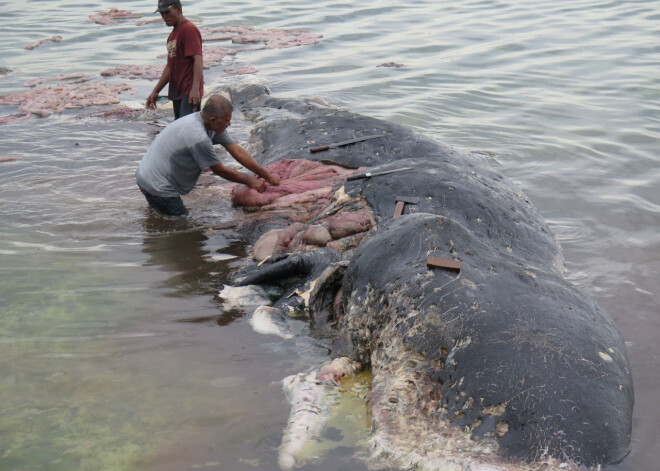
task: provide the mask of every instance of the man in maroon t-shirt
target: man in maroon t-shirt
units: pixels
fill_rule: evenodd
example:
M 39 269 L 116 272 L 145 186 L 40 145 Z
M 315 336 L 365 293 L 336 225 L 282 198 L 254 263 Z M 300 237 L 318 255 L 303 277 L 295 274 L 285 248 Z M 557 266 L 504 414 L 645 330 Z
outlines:
M 157 10 L 161 15 L 166 25 L 174 28 L 167 40 L 167 48 L 168 52 L 167 63 L 158 82 L 146 102 L 146 108 L 155 109 L 159 92 L 169 83 L 168 97 L 173 103 L 175 119 L 199 110 L 203 89 L 203 75 L 202 42 L 201 35 L 197 27 L 183 16 L 182 7 L 180 0 L 159 0 Z

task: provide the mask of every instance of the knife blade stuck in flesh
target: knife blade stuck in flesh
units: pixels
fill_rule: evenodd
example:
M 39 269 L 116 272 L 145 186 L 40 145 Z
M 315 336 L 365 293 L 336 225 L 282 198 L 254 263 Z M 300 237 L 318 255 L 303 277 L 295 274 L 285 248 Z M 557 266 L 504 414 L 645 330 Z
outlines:
M 324 151 L 330 149 L 341 147 L 356 143 L 378 138 L 383 137 L 382 133 L 377 135 L 371 135 L 340 142 L 322 146 L 310 148 L 310 152 L 313 153 Z
M 384 175 L 392 173 L 401 171 L 412 170 L 414 167 L 403 167 L 405 168 L 400 168 L 381 171 L 375 172 L 367 171 L 351 175 L 347 177 L 348 182 L 349 181 L 367 178 Z

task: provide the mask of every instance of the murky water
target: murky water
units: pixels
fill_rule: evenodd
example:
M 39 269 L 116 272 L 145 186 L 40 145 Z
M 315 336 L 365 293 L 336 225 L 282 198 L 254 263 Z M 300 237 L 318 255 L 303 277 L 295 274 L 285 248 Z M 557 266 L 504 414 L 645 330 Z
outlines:
M 194 215 L 185 223 L 151 216 L 134 184 L 134 168 L 160 127 L 148 123 L 78 118 L 88 110 L 3 125 L 1 156 L 17 159 L 0 163 L 0 470 L 275 469 L 277 450 L 289 410 L 277 381 L 322 361 L 326 352 L 322 341 L 281 341 L 253 333 L 242 312 L 225 308 L 217 295 L 228 272 L 241 263 L 246 251 L 229 230 L 208 228 L 232 219 L 232 209 L 216 186 L 202 186 L 186 199 Z M 517 182 L 546 218 L 564 247 L 569 277 L 613 316 L 628 343 L 636 394 L 632 454 L 612 470 L 653 470 L 660 459 L 660 409 L 656 400 L 660 377 L 660 301 L 660 46 L 660 4 L 653 1 L 496 1 L 436 2 L 246 1 L 220 5 L 212 0 L 184 2 L 184 13 L 208 26 L 239 24 L 265 28 L 303 28 L 324 36 L 317 45 L 241 52 L 227 61 L 231 65 L 251 65 L 260 71 L 253 77 L 223 77 L 222 65 L 206 72 L 207 85 L 257 80 L 268 85 L 276 96 L 315 96 L 351 110 L 409 125 L 446 143 L 495 157 L 503 172 Z M 116 65 L 159 63 L 168 29 L 159 23 L 137 27 L 132 19 L 108 26 L 85 22 L 89 15 L 115 7 L 151 14 L 156 1 L 46 2 L 0 1 L 4 21 L 0 50 L 0 66 L 13 69 L 0 77 L 0 94 L 23 92 L 26 79 L 74 72 L 95 73 Z M 329 471 L 366 469 L 343 441 L 324 460 L 303 468 Z M 153 82 L 132 80 L 138 92 L 124 100 L 146 99 Z M 57 33 L 64 39 L 27 51 L 22 46 Z M 247 139 L 248 125 L 236 121 L 232 129 L 238 139 Z M 15 106 L 2 106 L 0 117 L 15 113 Z M 392 62 L 403 67 L 377 67 Z

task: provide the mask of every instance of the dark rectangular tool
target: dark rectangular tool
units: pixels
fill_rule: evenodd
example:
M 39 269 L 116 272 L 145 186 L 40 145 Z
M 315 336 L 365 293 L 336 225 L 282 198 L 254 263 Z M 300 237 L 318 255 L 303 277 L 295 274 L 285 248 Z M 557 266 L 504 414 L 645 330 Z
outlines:
M 395 200 L 396 204 L 394 213 L 393 218 L 401 216 L 403 212 L 405 204 L 418 204 L 419 200 L 419 197 L 415 197 L 397 196 Z
M 444 268 L 452 270 L 460 271 L 461 267 L 461 260 L 450 260 L 434 257 L 429 257 L 427 260 L 427 268 Z
M 412 167 L 407 167 L 403 168 L 400 168 L 375 172 L 368 171 L 355 174 L 348 176 L 347 179 L 349 181 L 361 179 L 368 178 L 376 176 L 385 175 L 392 173 L 401 171 L 412 170 Z
M 327 150 L 334 148 L 341 147 L 356 143 L 378 138 L 383 137 L 382 133 L 377 135 L 373 135 L 360 137 L 361 138 L 356 138 L 349 140 L 322 146 L 310 148 L 310 152 L 313 153 L 319 152 Z

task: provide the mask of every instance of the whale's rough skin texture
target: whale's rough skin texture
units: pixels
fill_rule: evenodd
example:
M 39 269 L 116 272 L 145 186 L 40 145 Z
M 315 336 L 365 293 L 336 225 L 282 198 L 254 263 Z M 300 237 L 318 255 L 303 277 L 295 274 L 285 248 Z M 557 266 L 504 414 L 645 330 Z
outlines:
M 618 460 L 626 454 L 629 428 L 630 385 L 623 341 L 610 319 L 593 303 L 557 274 L 520 265 L 447 217 L 417 213 L 394 221 L 364 241 L 358 248 L 344 278 L 344 304 L 346 311 L 339 330 L 355 359 L 370 362 L 374 377 L 373 407 L 383 410 L 387 403 L 405 403 L 414 392 L 415 408 L 406 411 L 411 421 L 440 421 L 448 417 L 454 424 L 471 429 L 477 436 L 496 435 L 501 450 L 506 454 L 535 459 L 548 452 L 561 458 L 570 458 L 591 464 Z M 447 270 L 426 268 L 425 261 L 429 253 L 462 260 L 461 276 Z M 402 367 L 414 376 L 402 391 L 382 386 Z M 379 434 L 395 434 L 399 431 L 389 429 L 387 413 L 376 419 L 383 429 Z
M 247 119 L 259 120 L 248 145 L 262 164 L 272 164 L 284 158 L 329 159 L 340 164 L 381 170 L 413 166 L 412 170 L 345 183 L 346 194 L 365 198 L 379 227 L 343 257 L 347 268 L 338 291 L 340 298 L 329 309 L 338 330 L 332 356 L 347 356 L 373 369 L 373 389 L 369 399 L 375 424 L 375 447 L 393 456 L 416 453 L 415 448 L 431 453 L 434 434 L 441 435 L 448 425 L 497 445 L 499 456 L 533 460 L 551 457 L 588 465 L 614 463 L 625 457 L 629 450 L 633 401 L 633 387 L 623 339 L 607 314 L 563 277 L 563 258 L 552 232 L 522 193 L 482 157 L 449 148 L 399 125 L 311 103 L 270 97 L 259 85 L 232 94 L 234 103 Z M 382 138 L 310 155 L 309 147 L 382 132 Z M 462 260 L 461 272 L 426 267 L 428 256 Z M 407 206 L 402 217 L 392 219 L 396 196 L 419 196 L 419 204 Z M 244 229 L 244 236 L 253 244 L 269 225 L 262 218 Z M 276 264 L 261 269 L 276 271 Z M 414 464 L 412 458 L 398 462 Z M 404 451 L 407 442 L 414 450 Z

